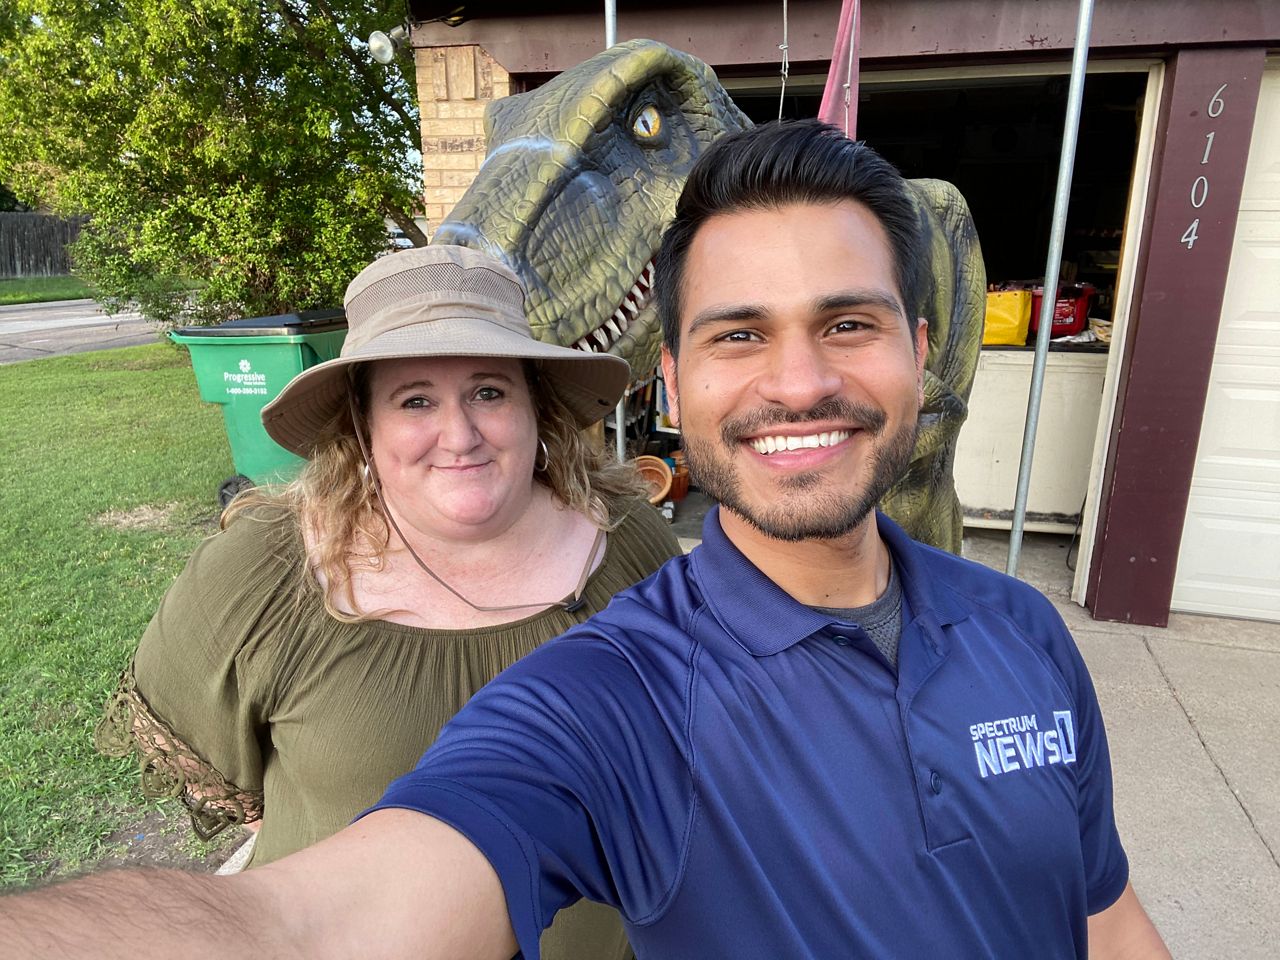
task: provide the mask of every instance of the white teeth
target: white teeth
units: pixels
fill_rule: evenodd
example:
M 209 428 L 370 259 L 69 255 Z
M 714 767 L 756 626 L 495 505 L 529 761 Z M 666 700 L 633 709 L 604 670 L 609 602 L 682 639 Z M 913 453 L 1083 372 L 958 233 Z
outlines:
M 752 447 L 759 453 L 767 455 L 780 451 L 788 451 L 800 449 L 812 449 L 831 446 L 841 442 L 851 435 L 849 431 L 832 431 L 800 436 L 768 436 L 755 438 L 750 441 Z
M 649 289 L 652 287 L 654 271 L 653 262 L 648 261 L 641 274 L 610 318 L 602 325 L 574 343 L 575 348 L 590 352 L 599 352 L 606 349 L 626 332 L 636 317 L 646 308 Z

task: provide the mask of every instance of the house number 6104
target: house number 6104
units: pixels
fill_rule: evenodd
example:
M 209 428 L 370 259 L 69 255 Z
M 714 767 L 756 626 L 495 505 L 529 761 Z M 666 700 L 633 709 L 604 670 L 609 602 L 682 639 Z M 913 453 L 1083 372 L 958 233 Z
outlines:
M 1195 209 L 1200 209 L 1207 200 L 1209 192 L 1209 178 L 1205 175 L 1200 175 L 1192 183 L 1190 193 L 1190 204 Z M 1226 107 L 1222 95 L 1229 84 L 1224 83 L 1214 93 L 1209 101 L 1206 112 L 1210 118 L 1218 118 Z M 1184 243 L 1188 250 L 1192 249 L 1196 240 L 1200 222 L 1199 218 L 1194 218 L 1178 241 Z M 1211 131 L 1206 134 L 1206 141 L 1200 165 L 1208 165 L 1216 132 Z

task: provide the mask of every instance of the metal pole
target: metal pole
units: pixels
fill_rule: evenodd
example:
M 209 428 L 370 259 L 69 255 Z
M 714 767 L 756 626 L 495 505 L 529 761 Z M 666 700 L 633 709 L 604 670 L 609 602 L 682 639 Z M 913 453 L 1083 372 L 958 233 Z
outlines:
M 1016 577 L 1023 536 L 1026 509 L 1047 355 L 1057 297 L 1058 282 L 1076 148 L 1093 8 L 1093 0 L 1080 0 L 1052 226 L 1047 259 L 1030 389 L 1006 568 L 1006 574 Z
M 626 433 L 625 412 L 626 392 L 619 401 L 615 410 L 615 449 L 617 458 L 620 463 L 625 460 Z M 605 50 L 609 49 L 616 44 L 616 0 L 605 0 Z

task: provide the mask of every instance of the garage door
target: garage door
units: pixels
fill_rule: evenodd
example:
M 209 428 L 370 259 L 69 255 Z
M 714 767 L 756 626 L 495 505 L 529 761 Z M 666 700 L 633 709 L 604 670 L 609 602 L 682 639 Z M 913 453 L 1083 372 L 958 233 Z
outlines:
M 1262 83 L 1187 514 L 1182 538 L 1172 604 L 1174 610 L 1280 621 L 1280 66 L 1270 62 Z

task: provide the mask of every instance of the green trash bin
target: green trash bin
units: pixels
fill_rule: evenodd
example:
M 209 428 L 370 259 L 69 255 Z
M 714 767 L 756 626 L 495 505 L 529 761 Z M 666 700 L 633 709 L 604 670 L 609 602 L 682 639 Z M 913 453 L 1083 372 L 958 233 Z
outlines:
M 234 320 L 215 326 L 182 328 L 169 334 L 172 340 L 188 348 L 201 399 L 221 406 L 236 473 L 219 487 L 218 500 L 223 507 L 241 490 L 251 485 L 286 482 L 294 477 L 304 461 L 275 443 L 262 426 L 261 411 L 298 372 L 338 356 L 347 332 L 345 312 L 337 309 Z

